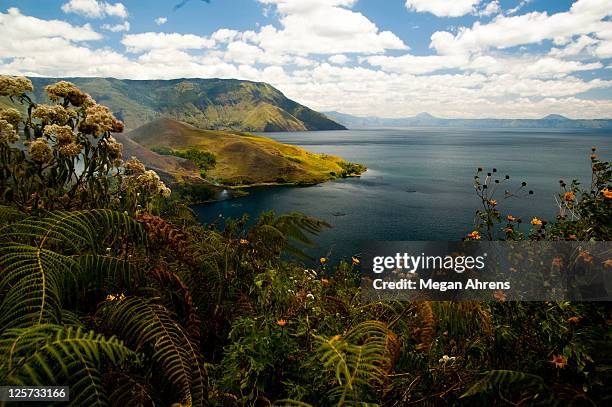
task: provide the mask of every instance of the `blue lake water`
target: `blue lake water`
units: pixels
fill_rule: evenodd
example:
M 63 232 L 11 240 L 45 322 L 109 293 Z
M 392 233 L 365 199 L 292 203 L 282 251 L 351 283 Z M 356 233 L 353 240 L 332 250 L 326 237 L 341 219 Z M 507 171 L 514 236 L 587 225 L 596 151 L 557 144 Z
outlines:
M 275 210 L 277 214 L 298 211 L 323 219 L 334 226 L 316 238 L 317 247 L 307 250 L 314 257 L 330 255 L 333 260 L 358 254 L 360 242 L 368 240 L 458 240 L 473 229 L 474 214 L 479 202 L 472 185 L 476 167 L 497 168 L 498 174 L 511 176 L 507 189 L 514 190 L 525 180 L 535 195 L 503 199 L 505 186 L 501 188 L 497 196 L 502 212 L 529 219 L 534 216 L 553 220 L 556 213 L 555 196 L 559 190 L 558 180 L 576 178 L 590 185 L 590 146 L 598 146 L 600 158 L 610 160 L 612 151 L 612 133 L 587 131 L 421 128 L 413 129 L 355 130 L 287 133 L 268 133 L 264 135 L 278 141 L 303 147 L 313 152 L 335 155 L 366 165 L 369 169 L 362 177 L 338 180 L 308 187 L 278 187 L 253 190 L 250 196 L 193 207 L 200 220 L 206 224 L 220 216 L 237 218 L 247 211 L 254 219 L 261 211 Z

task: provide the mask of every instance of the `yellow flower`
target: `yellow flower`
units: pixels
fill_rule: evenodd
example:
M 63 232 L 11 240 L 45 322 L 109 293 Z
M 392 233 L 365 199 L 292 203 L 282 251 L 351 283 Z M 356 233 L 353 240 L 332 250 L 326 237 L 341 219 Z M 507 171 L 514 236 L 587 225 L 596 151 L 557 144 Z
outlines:
M 327 263 L 327 259 L 325 257 L 321 257 L 319 261 L 321 262 L 319 263 L 323 265 Z
M 604 267 L 608 268 L 612 268 L 612 259 L 607 259 L 604 263 L 603 261 Z
M 535 217 L 531 220 L 531 224 L 534 225 L 542 225 L 542 220 L 541 220 L 536 217 Z
M 553 363 L 556 368 L 563 369 L 567 364 L 567 359 L 562 355 L 553 355 L 552 360 L 549 362 Z
M 491 206 L 495 206 L 497 205 L 497 201 L 495 199 L 491 199 L 490 201 L 489 199 L 489 203 Z
M 31 143 L 30 148 L 30 155 L 33 161 L 40 163 L 46 163 L 50 162 L 53 158 L 53 153 L 51 148 L 48 144 L 46 140 L 42 138 L 38 138 Z
M 609 188 L 605 188 L 601 191 L 605 198 L 612 199 L 612 190 L 608 189 Z
M 6 120 L 0 118 L 0 143 L 12 143 L 18 141 L 19 139 L 18 135 L 13 125 Z
M 114 301 L 116 300 L 116 296 L 112 294 L 108 294 L 106 297 L 106 301 Z
M 247 239 L 241 238 L 239 242 L 242 245 L 248 245 L 249 243 L 249 241 Z
M 352 264 L 354 265 L 358 265 L 360 264 L 360 260 L 356 257 L 353 256 L 352 259 Z
M 341 336 L 340 335 L 337 335 L 333 336 L 330 340 L 330 342 L 333 342 L 341 339 Z
M 8 108 L 6 109 L 0 109 L 0 119 L 6 120 L 6 121 L 12 125 L 14 129 L 18 129 L 21 119 L 21 115 L 18 110 L 17 110 L 13 108 Z
M 0 96 L 20 96 L 28 91 L 32 91 L 33 87 L 32 83 L 29 79 L 25 77 L 20 77 L 6 76 L 2 75 L 4 76 L 0 76 Z
M 287 323 L 287 321 L 283 319 L 279 319 L 277 322 L 277 326 L 278 325 L 282 327 L 284 327 Z
M 576 324 L 580 321 L 580 317 L 574 316 L 570 317 L 567 320 L 568 323 Z
M 145 168 L 144 164 L 139 161 L 136 157 L 132 156 L 132 157 L 124 162 L 124 166 L 125 170 L 130 172 L 132 174 L 142 174 L 145 172 Z
M 503 229 L 505 233 L 510 234 L 512 234 L 514 231 L 512 227 L 507 227 Z
M 575 197 L 575 196 L 574 192 L 568 191 L 569 192 L 565 192 L 563 196 L 565 201 L 573 201 Z
M 513 222 L 517 220 L 517 218 L 511 215 L 507 215 L 507 219 L 509 222 Z
M 73 84 L 69 82 L 65 81 L 61 81 L 54 84 L 46 86 L 45 89 L 48 95 L 50 100 L 56 102 L 63 98 L 67 100 L 73 105 L 78 107 L 82 105 L 90 96 L 84 93 Z
M 467 235 L 468 238 L 476 240 L 480 240 L 481 238 L 480 233 L 477 231 L 473 231 Z

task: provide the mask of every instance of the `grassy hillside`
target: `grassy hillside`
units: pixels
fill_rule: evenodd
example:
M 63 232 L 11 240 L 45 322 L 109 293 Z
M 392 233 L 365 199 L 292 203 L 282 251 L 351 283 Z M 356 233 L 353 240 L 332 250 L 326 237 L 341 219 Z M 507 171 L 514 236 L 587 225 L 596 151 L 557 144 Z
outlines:
M 290 184 L 312 184 L 346 175 L 348 166 L 346 162 L 338 157 L 321 154 L 315 154 L 298 147 L 279 143 L 268 138 L 247 133 L 212 130 L 202 130 L 188 124 L 165 118 L 156 120 L 126 134 L 125 138 L 149 149 L 168 149 L 180 152 L 193 148 L 212 153 L 216 159 L 216 164 L 212 169 L 206 170 L 205 176 L 208 181 L 226 185 L 241 186 L 258 185 L 271 183 Z M 161 170 L 169 172 L 175 171 L 178 163 L 172 160 Z M 150 151 L 148 152 L 162 158 L 182 160 L 176 157 L 159 155 Z M 193 175 L 197 169 L 193 166 L 189 174 Z M 184 173 L 184 167 L 178 170 L 179 174 Z M 158 167 L 166 162 L 159 161 Z
M 345 127 L 323 115 L 287 98 L 270 84 L 230 79 L 186 79 L 164 80 L 122 80 L 110 78 L 66 78 L 81 89 L 90 94 L 100 103 L 109 107 L 126 125 L 127 129 L 134 129 L 157 118 L 166 117 L 182 121 L 204 129 L 251 131 L 294 131 L 317 130 L 339 130 Z M 35 88 L 34 94 L 37 101 L 45 101 L 44 87 L 61 79 L 57 78 L 31 78 Z

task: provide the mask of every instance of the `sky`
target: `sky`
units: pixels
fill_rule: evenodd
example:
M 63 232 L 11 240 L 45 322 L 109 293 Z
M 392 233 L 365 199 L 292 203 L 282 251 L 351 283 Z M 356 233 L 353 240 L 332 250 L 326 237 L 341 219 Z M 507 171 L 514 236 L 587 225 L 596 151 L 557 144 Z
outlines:
M 136 79 L 231 78 L 268 82 L 291 98 L 318 111 L 336 111 L 362 116 L 405 117 L 424 112 L 447 118 L 535 118 L 557 113 L 573 118 L 612 118 L 612 0 L 219 0 L 0 0 L 0 74 L 61 77 L 90 76 Z

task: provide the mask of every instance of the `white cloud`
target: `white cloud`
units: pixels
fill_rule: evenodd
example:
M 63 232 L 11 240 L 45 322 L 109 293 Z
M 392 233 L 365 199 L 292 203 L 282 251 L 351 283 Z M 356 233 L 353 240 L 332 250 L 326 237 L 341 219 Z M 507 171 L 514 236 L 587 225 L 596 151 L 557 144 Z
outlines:
M 377 26 L 362 14 L 349 9 L 357 0 L 259 0 L 259 2 L 268 5 L 275 5 L 282 28 L 278 29 L 271 25 L 267 25 L 261 28 L 259 32 L 250 32 L 245 39 L 253 42 L 268 52 L 298 55 L 352 53 L 380 53 L 390 49 L 404 49 L 408 48 L 399 37 L 389 31 L 379 31 Z
M 103 18 L 107 16 L 113 16 L 121 18 L 127 18 L 128 14 L 126 7 L 121 3 L 108 3 L 104 1 L 94 0 L 71 0 L 62 5 L 62 10 L 66 13 L 73 13 L 92 18 Z
M 544 13 L 496 17 L 487 24 L 479 23 L 469 27 L 459 27 L 455 34 L 442 32 L 432 39 L 432 52 L 420 55 L 408 54 L 408 47 L 392 33 L 386 36 L 365 16 L 351 9 L 357 0 L 261 0 L 278 19 L 280 24 L 242 32 L 221 27 L 208 37 L 190 34 L 147 32 L 123 36 L 122 42 L 127 51 L 119 52 L 98 44 L 102 36 L 88 25 L 80 26 L 57 20 L 46 20 L 22 15 L 14 8 L 0 15 L 0 73 L 52 76 L 98 76 L 138 79 L 205 78 L 210 77 L 233 78 L 268 82 L 290 97 L 317 110 L 337 110 L 354 114 L 393 117 L 409 116 L 424 111 L 443 117 L 540 117 L 550 113 L 558 113 L 573 117 L 610 117 L 612 101 L 608 99 L 589 99 L 585 93 L 596 89 L 612 89 L 612 81 L 601 77 L 575 74 L 603 69 L 612 55 L 612 23 L 598 0 L 578 0 L 569 12 L 550 15 Z M 505 48 L 541 42 L 537 50 L 516 52 Z M 474 11 L 481 14 L 490 3 L 480 2 Z M 507 27 L 522 28 L 511 35 L 502 32 Z M 404 49 L 404 56 L 388 50 Z M 459 52 L 449 52 L 450 47 L 455 47 Z M 530 22 L 543 27 L 531 27 Z
M 166 17 L 159 17 L 154 20 L 157 25 L 161 25 L 165 24 L 168 20 Z
M 492 48 L 503 49 L 520 45 L 537 43 L 547 40 L 565 41 L 575 35 L 587 34 L 599 31 L 609 23 L 603 20 L 612 14 L 612 8 L 609 0 L 578 0 L 571 7 L 569 11 L 549 15 L 545 12 L 534 12 L 522 15 L 509 17 L 501 15 L 497 16 L 491 23 L 485 24 L 476 23 L 470 28 L 463 28 L 455 35 L 445 31 L 439 31 L 434 33 L 431 38 L 431 47 L 441 54 L 451 54 L 477 52 Z
M 238 31 L 224 28 L 222 28 L 212 33 L 211 38 L 217 42 L 218 42 L 222 43 L 231 41 L 238 37 L 240 33 Z
M 552 48 L 549 53 L 551 56 L 560 57 L 568 57 L 578 55 L 586 49 L 592 49 L 591 45 L 597 44 L 599 41 L 587 35 L 582 35 L 576 40 L 569 43 L 563 48 Z M 592 51 L 589 52 L 592 53 Z
M 488 3 L 487 3 L 485 7 L 480 10 L 477 14 L 480 16 L 489 16 L 491 15 L 500 13 L 502 9 L 498 0 L 494 0 Z
M 124 31 L 126 32 L 130 30 L 130 23 L 127 21 L 124 22 L 119 24 L 114 25 L 108 24 L 103 24 L 100 28 L 113 32 L 120 32 Z
M 534 0 L 523 0 L 513 8 L 508 10 L 507 13 L 509 15 L 515 14 L 519 11 L 524 7 L 533 1 Z
M 429 73 L 444 69 L 448 69 L 459 68 L 467 64 L 468 58 L 461 55 L 446 55 L 416 56 L 409 54 L 397 57 L 389 56 L 371 56 L 366 59 L 370 65 L 379 67 L 388 72 L 402 73 L 407 74 L 422 74 Z
M 458 17 L 475 12 L 476 6 L 483 0 L 406 0 L 405 6 L 410 10 L 413 10 L 417 12 L 427 12 L 435 15 L 439 17 Z
M 215 41 L 209 38 L 190 34 L 151 32 L 145 32 L 147 33 L 132 34 L 124 36 L 121 42 L 130 52 L 139 52 L 156 49 L 202 49 L 211 48 L 215 45 Z
M 343 54 L 335 54 L 337 55 L 333 55 L 328 58 L 329 62 L 334 63 L 332 64 L 342 65 L 346 64 L 349 60 L 347 56 Z
M 90 25 L 86 24 L 82 26 L 74 26 L 66 22 L 58 20 L 46 20 L 24 15 L 16 8 L 9 8 L 6 14 L 0 12 L 0 37 L 2 40 L 0 43 L 0 49 L 4 49 L 11 48 L 18 49 L 22 46 L 24 42 L 55 38 L 76 42 L 98 40 L 102 38 L 100 34 L 94 31 Z M 2 53 L 2 55 L 12 55 L 9 53 Z M 42 42 L 39 46 L 46 46 Z

